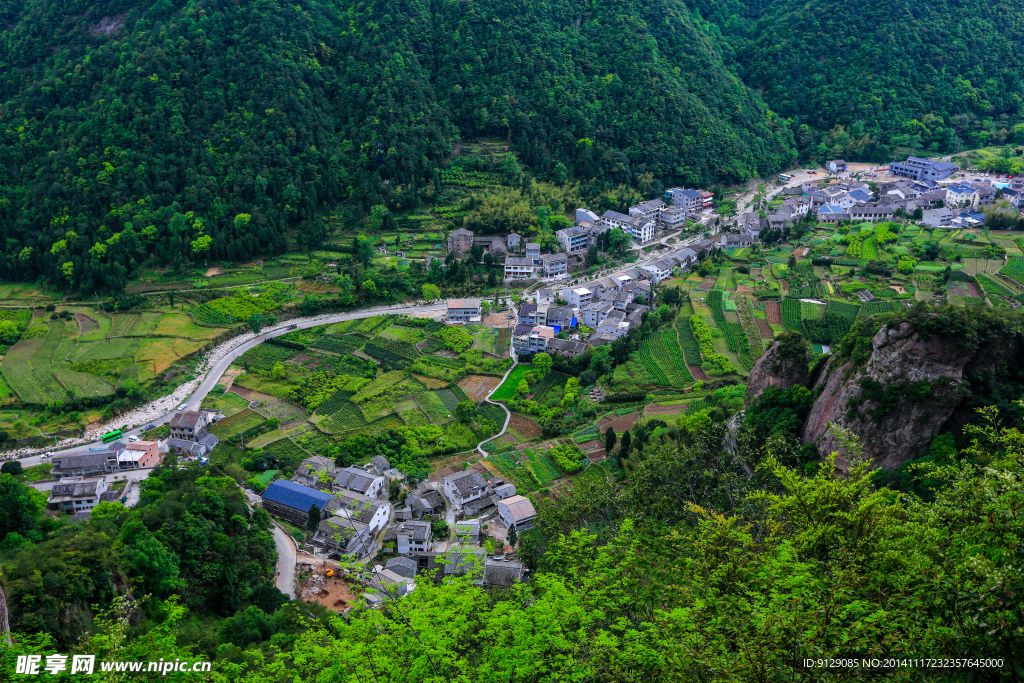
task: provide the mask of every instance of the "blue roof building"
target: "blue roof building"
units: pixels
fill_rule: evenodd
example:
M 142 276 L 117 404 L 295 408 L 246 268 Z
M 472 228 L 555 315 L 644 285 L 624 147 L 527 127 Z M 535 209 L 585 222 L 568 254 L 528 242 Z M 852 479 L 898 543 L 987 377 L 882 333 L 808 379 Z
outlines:
M 849 196 L 858 202 L 862 202 L 866 203 L 872 201 L 872 196 L 867 192 L 860 189 L 856 189 L 850 192 L 849 191 Z
M 262 495 L 264 509 L 269 513 L 294 523 L 304 525 L 307 521 L 310 508 L 315 504 L 322 510 L 331 499 L 332 495 L 328 493 L 286 480 L 276 480 L 269 485 Z

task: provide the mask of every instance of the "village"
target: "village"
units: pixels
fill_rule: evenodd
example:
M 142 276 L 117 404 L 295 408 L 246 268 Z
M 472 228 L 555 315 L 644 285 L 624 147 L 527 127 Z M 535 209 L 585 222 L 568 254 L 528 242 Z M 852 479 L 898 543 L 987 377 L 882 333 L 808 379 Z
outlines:
M 859 316 L 891 311 L 918 301 L 1017 308 L 1024 291 L 1019 244 L 1012 235 L 978 230 L 983 208 L 1004 199 L 1015 209 L 1024 190 L 1022 179 L 961 178 L 952 163 L 913 158 L 888 166 L 884 178 L 869 172 L 850 173 L 842 159 L 828 162 L 829 177 L 786 182 L 733 219 L 716 214 L 707 191 L 673 188 L 622 213 L 575 209 L 573 226 L 556 231 L 558 251 L 550 253 L 514 234 L 482 237 L 461 229 L 448 235 L 449 256 L 469 259 L 487 253 L 504 256 L 505 286 L 515 297 L 451 297 L 417 317 L 379 314 L 295 330 L 239 355 L 200 406 L 175 411 L 169 420 L 77 453 L 48 456 L 47 508 L 84 520 L 99 502 L 138 503 L 141 479 L 171 456 L 180 465 L 233 467 L 250 503 L 274 517 L 281 590 L 344 611 L 358 604 L 373 608 L 414 591 L 417 581 L 447 581 L 460 576 L 478 586 L 509 586 L 530 576 L 516 546 L 538 518 L 536 503 L 576 477 L 621 477 L 626 461 L 605 447 L 603 431 L 627 432 L 654 420 L 684 420 L 717 408 L 738 409 L 735 391 L 777 335 L 796 330 L 810 340 L 815 354 L 828 354 Z M 436 439 L 444 460 L 410 469 L 379 454 L 348 464 L 324 453 L 321 437 L 334 444 L 361 432 L 370 436 L 412 429 L 417 437 Z M 580 381 L 572 376 L 575 361 L 587 361 L 602 347 L 631 340 L 634 350 L 605 376 L 588 369 Z M 583 267 L 591 249 L 606 250 L 611 232 L 629 237 L 631 260 L 598 273 Z M 339 376 L 328 401 L 309 402 L 297 391 L 325 368 Z M 542 426 L 567 407 L 572 421 L 558 439 L 541 440 Z M 543 355 L 557 364 L 546 376 L 538 370 Z M 252 452 L 275 465 L 251 465 Z

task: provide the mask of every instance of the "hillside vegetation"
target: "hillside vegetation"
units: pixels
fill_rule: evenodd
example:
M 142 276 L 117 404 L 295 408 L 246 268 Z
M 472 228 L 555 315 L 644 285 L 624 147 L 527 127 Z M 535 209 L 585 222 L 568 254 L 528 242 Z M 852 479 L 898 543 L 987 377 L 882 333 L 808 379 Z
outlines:
M 737 59 L 747 84 L 761 91 L 768 105 L 782 117 L 792 117 L 798 144 L 813 158 L 821 160 L 834 157 L 882 162 L 912 152 L 951 153 L 962 147 L 1024 140 L 1014 127 L 1022 115 L 1020 94 L 1024 78 L 1019 46 L 1024 30 L 1024 5 L 1018 0 L 988 3 L 977 0 L 922 3 L 902 0 L 892 3 L 840 3 L 829 0 L 773 0 L 743 31 L 740 8 L 727 16 L 715 15 L 726 30 L 732 27 Z
M 788 131 L 725 66 L 713 37 L 700 28 L 677 0 L 590 5 L 531 1 L 408 3 L 193 3 L 71 2 L 58 6 L 31 0 L 6 7 L 0 41 L 0 232 L 5 241 L 0 277 L 30 280 L 41 274 L 53 283 L 84 290 L 119 289 L 148 256 L 172 264 L 213 258 L 237 260 L 286 249 L 285 232 L 296 227 L 299 243 L 318 244 L 326 234 L 321 212 L 348 201 L 360 212 L 383 201 L 396 209 L 429 201 L 440 187 L 439 169 L 462 137 L 507 137 L 522 162 L 559 180 L 572 175 L 613 183 L 650 183 L 736 181 L 776 169 L 792 160 Z

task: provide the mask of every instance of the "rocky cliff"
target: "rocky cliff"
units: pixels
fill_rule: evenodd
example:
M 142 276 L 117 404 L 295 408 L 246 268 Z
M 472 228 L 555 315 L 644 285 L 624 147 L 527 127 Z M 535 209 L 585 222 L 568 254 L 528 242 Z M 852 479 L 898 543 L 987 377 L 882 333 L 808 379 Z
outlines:
M 794 386 L 808 386 L 810 379 L 808 364 L 807 343 L 800 334 L 789 332 L 779 337 L 771 347 L 760 357 L 748 376 L 745 402 L 748 407 L 755 402 L 768 387 L 773 386 L 781 390 L 789 389 Z
M 805 443 L 814 443 L 823 455 L 836 449 L 837 444 L 829 428 L 832 423 L 845 428 L 860 437 L 866 455 L 882 468 L 893 469 L 923 453 L 965 396 L 964 369 L 975 356 L 977 345 L 960 343 L 946 335 L 920 332 L 912 322 L 893 322 L 880 328 L 871 340 L 870 357 L 860 366 L 840 355 L 831 358 L 814 387 L 815 401 L 802 429 L 801 436 Z

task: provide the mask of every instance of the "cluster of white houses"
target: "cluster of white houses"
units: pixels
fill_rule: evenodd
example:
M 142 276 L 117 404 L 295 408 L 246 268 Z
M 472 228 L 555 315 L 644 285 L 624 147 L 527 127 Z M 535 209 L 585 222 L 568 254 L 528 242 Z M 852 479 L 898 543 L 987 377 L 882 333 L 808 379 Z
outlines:
M 646 244 L 663 232 L 681 229 L 688 222 L 705 226 L 713 225 L 717 218 L 712 208 L 713 195 L 709 191 L 676 187 L 666 191 L 663 198 L 645 201 L 629 208 L 626 214 L 615 211 L 606 211 L 600 216 L 588 209 L 576 209 L 574 226 L 556 231 L 555 235 L 560 252 L 541 254 L 541 244 L 534 242 L 523 243 L 521 236 L 514 233 L 503 236 L 478 236 L 465 229 L 458 229 L 451 232 L 448 239 L 448 250 L 461 256 L 478 244 L 484 253 L 504 256 L 504 280 L 509 281 L 543 278 L 558 279 L 580 264 L 587 251 L 596 245 L 601 234 L 613 228 L 619 228 L 639 244 Z
M 703 240 L 689 246 L 673 250 L 653 262 L 619 272 L 609 276 L 558 289 L 538 289 L 534 303 L 525 303 L 520 306 L 512 339 L 513 347 L 517 354 L 534 354 L 544 352 L 552 355 L 571 358 L 585 353 L 588 347 L 610 344 L 641 324 L 644 315 L 653 306 L 653 287 L 673 273 L 691 268 L 698 262 L 700 254 L 722 246 L 720 241 Z M 585 340 L 580 338 L 578 331 L 583 325 L 592 330 Z
M 408 493 L 402 507 L 396 507 L 386 498 L 390 479 L 405 480 L 401 472 L 391 466 L 387 459 L 379 455 L 363 466 L 337 467 L 332 459 L 316 456 L 305 459 L 291 480 L 275 480 L 262 494 L 262 505 L 269 513 L 299 526 L 305 526 L 314 505 L 322 516 L 311 543 L 327 557 L 347 557 L 365 561 L 383 548 L 398 554 L 373 573 L 384 598 L 393 591 L 395 597 L 405 595 L 418 572 L 429 571 L 436 580 L 478 569 L 474 577 L 479 584 L 508 585 L 523 578 L 524 570 L 521 562 L 487 554 L 482 543 L 484 536 L 478 519 L 456 522 L 454 538 L 435 538 L 430 516 L 441 520 L 449 507 L 457 514 L 475 516 L 492 511 L 505 526 L 523 531 L 532 527 L 537 514 L 530 500 L 517 494 L 515 486 L 499 480 L 488 481 L 478 467 L 455 472 L 443 477 L 440 491 L 421 484 Z
M 867 183 L 848 179 L 826 185 L 820 180 L 806 181 L 802 185 L 783 189 L 783 203 L 765 217 L 750 211 L 739 218 L 741 235 L 722 235 L 722 246 L 748 246 L 756 240 L 760 231 L 782 229 L 811 214 L 820 223 L 838 223 L 842 221 L 880 222 L 893 219 L 898 210 L 910 215 L 920 208 L 923 214 L 922 223 L 929 227 L 965 227 L 979 222 L 983 217 L 977 211 L 978 207 L 993 203 L 999 193 L 1018 209 L 1024 202 L 1024 180 L 1014 178 L 1008 188 L 996 188 L 989 179 L 941 185 L 939 180 L 945 180 L 956 167 L 948 162 L 932 162 L 911 157 L 909 162 L 890 165 L 890 170 L 897 169 L 898 180 L 878 184 L 876 193 Z

